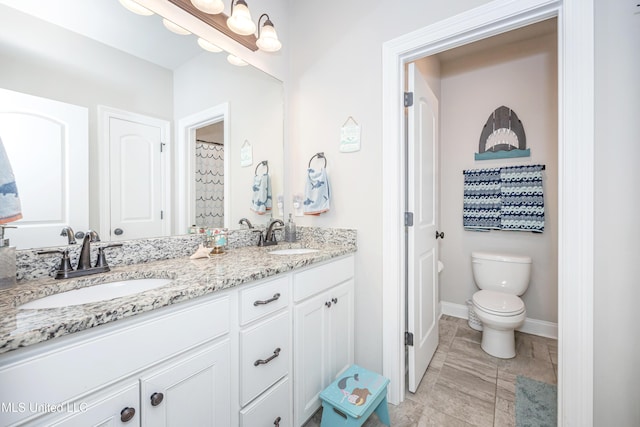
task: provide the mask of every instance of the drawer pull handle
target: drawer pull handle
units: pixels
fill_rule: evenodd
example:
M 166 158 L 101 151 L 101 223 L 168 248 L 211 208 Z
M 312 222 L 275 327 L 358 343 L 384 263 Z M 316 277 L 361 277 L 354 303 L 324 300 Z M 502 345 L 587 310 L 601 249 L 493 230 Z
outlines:
M 164 397 L 163 393 L 159 392 L 155 392 L 150 396 L 151 404 L 153 407 L 157 406 L 162 402 Z
M 281 417 L 277 417 L 274 422 L 275 423 L 273 423 L 275 427 L 279 427 L 280 425 Z
M 276 348 L 273 353 L 273 355 L 266 359 L 259 359 L 254 362 L 254 366 L 258 367 L 257 366 L 269 363 L 271 361 L 277 357 L 278 357 L 281 350 L 280 348 Z
M 268 304 L 272 302 L 276 301 L 280 298 L 281 294 L 280 293 L 276 293 L 273 297 L 267 300 L 262 300 L 264 301 L 259 300 L 255 301 L 253 305 L 256 306 Z
M 121 418 L 120 418 L 123 423 L 129 421 L 135 416 L 135 412 L 136 412 L 134 408 L 126 407 L 121 411 Z

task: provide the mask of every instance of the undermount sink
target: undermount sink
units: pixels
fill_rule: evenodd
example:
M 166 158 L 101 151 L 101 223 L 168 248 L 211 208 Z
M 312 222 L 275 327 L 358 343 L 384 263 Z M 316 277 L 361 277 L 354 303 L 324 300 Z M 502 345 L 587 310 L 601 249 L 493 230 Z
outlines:
M 97 302 L 131 295 L 143 292 L 164 286 L 172 281 L 172 279 L 146 278 L 141 279 L 132 279 L 105 283 L 59 293 L 42 298 L 20 305 L 17 309 L 38 309 L 57 308 Z
M 314 253 L 319 251 L 318 249 L 302 248 L 291 248 L 287 249 L 281 249 L 270 251 L 269 254 L 276 255 L 296 255 Z

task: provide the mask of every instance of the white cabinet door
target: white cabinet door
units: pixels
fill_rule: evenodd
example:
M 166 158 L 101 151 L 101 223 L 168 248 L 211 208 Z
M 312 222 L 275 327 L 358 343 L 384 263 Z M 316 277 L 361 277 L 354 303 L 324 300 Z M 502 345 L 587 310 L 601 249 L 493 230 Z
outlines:
M 334 288 L 328 292 L 328 297 L 332 304 L 329 310 L 329 326 L 328 331 L 329 335 L 326 339 L 328 346 L 328 372 L 329 376 L 327 381 L 325 387 L 335 380 L 338 376 L 353 364 L 354 360 L 354 290 L 353 279 Z
M 327 300 L 327 294 L 323 293 L 294 306 L 294 388 L 296 425 L 300 425 L 312 415 L 320 407 L 319 393 L 323 390 L 327 376 L 326 356 L 327 352 L 327 333 L 329 309 L 325 304 Z
M 230 365 L 230 340 L 224 340 L 194 355 L 182 358 L 158 371 L 141 378 L 141 393 L 142 425 L 149 427 L 201 426 L 226 427 L 231 426 L 231 405 L 230 392 L 231 388 Z
M 341 373 L 354 363 L 354 281 L 351 279 L 304 301 L 294 306 L 294 379 L 295 413 L 296 425 L 302 425 L 321 405 L 319 394 L 325 388 Z
M 64 418 L 50 421 L 38 420 L 33 425 L 46 425 L 54 427 L 131 427 L 140 426 L 139 386 L 137 382 L 133 382 L 114 392 L 99 397 L 84 399 L 72 403 L 56 406 L 65 414 Z

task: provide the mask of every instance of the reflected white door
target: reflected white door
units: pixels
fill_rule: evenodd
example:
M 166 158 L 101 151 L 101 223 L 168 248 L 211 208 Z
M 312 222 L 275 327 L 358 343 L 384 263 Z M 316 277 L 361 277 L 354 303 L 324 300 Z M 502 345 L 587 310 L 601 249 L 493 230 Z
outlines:
M 438 272 L 437 268 L 438 254 L 436 238 L 438 187 L 437 151 L 438 143 L 438 104 L 437 99 L 413 63 L 408 66 L 408 79 L 409 91 L 413 93 L 413 105 L 407 108 L 407 134 L 408 138 L 407 157 L 408 174 L 407 183 L 407 207 L 409 212 L 413 212 L 413 226 L 408 227 L 407 241 L 408 285 L 407 296 L 408 332 L 413 333 L 413 345 L 408 346 L 409 391 L 415 392 L 435 352 L 438 342 Z
M 108 124 L 110 187 L 110 239 L 115 241 L 168 235 L 169 229 L 166 208 L 168 197 L 168 188 L 165 184 L 165 164 L 164 157 L 167 152 L 164 142 L 164 123 L 135 119 L 127 119 L 111 116 Z
M 24 218 L 8 225 L 16 225 L 18 229 L 7 229 L 7 236 L 17 248 L 27 248 L 63 245 L 67 243 L 66 237 L 59 236 L 63 227 L 70 226 L 77 231 L 85 231 L 89 228 L 88 125 L 88 112 L 86 108 L 4 89 L 0 89 L 0 135 L 14 172 Z

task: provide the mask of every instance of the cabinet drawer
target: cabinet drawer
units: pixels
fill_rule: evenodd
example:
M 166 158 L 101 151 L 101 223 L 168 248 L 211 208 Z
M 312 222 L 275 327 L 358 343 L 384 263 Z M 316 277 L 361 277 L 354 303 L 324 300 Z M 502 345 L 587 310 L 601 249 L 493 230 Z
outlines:
M 240 412 L 240 422 L 242 427 L 255 427 L 259 426 L 272 427 L 276 426 L 283 427 L 289 427 L 293 425 L 290 418 L 291 410 L 290 405 L 291 401 L 289 393 L 289 379 L 286 378 L 266 392 L 250 405 Z
M 267 315 L 287 306 L 289 299 L 289 276 L 272 280 L 240 291 L 240 324 L 245 325 L 257 319 Z
M 294 301 L 297 302 L 330 288 L 347 280 L 354 276 L 354 265 L 353 256 L 349 256 L 344 258 L 314 267 L 308 269 L 298 273 L 294 273 L 293 292 Z
M 244 406 L 288 373 L 290 356 L 289 337 L 290 324 L 288 312 L 284 312 L 252 328 L 240 332 L 241 357 L 240 362 L 241 392 L 241 406 Z

